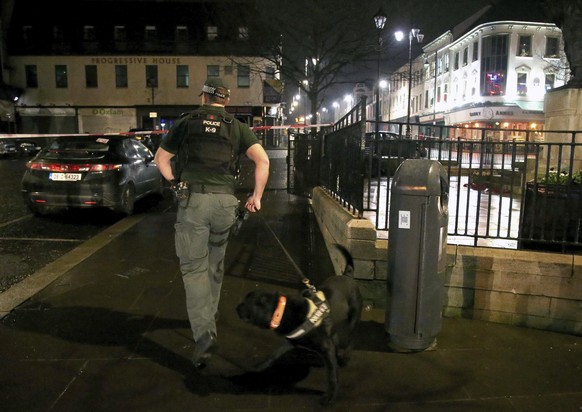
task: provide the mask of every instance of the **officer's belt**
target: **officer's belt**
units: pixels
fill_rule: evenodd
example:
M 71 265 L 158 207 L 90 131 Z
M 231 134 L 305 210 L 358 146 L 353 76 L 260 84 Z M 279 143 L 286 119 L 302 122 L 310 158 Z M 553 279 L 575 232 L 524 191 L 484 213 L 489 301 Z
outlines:
M 205 194 L 203 193 L 222 194 L 234 194 L 234 188 L 229 185 L 217 185 L 197 184 L 193 184 L 189 184 L 189 189 L 191 193 L 200 193 Z

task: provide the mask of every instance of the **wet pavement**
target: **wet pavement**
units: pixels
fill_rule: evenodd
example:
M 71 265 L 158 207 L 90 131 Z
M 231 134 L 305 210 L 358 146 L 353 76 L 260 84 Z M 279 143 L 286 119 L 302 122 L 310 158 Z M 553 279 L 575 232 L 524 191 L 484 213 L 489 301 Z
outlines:
M 11 297 L 12 289 L 0 295 L 0 310 L 8 313 L 0 320 L 0 411 L 58 411 L 398 411 L 582 411 L 582 337 L 465 319 L 445 319 L 435 350 L 409 354 L 389 353 L 384 326 L 384 310 L 366 309 L 356 334 L 356 344 L 350 364 L 340 370 L 340 392 L 336 405 L 324 408 L 317 403 L 326 387 L 325 371 L 317 356 L 297 350 L 287 354 L 262 373 L 251 370 L 282 342 L 272 331 L 258 329 L 239 320 L 234 309 L 248 291 L 258 289 L 294 293 L 302 288 L 295 264 L 317 285 L 332 272 L 332 266 L 307 199 L 287 194 L 276 180 L 283 177 L 284 159 L 272 161 L 275 177 L 263 200 L 263 211 L 250 217 L 229 244 L 218 326 L 219 349 L 205 369 L 197 372 L 189 362 L 194 346 L 187 321 L 182 283 L 173 244 L 174 210 L 133 216 L 118 223 L 72 251 L 18 286 L 19 298 Z

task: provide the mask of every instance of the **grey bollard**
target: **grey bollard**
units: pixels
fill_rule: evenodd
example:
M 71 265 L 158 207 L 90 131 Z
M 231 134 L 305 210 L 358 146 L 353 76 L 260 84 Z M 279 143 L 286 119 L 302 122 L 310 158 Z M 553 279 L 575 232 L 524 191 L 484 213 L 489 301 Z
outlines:
M 421 351 L 436 345 L 436 338 L 442 327 L 442 315 L 448 222 L 448 194 L 449 190 L 448 177 L 445 169 L 438 161 L 423 159 L 407 159 L 396 170 L 391 187 L 388 248 L 388 284 L 385 326 L 389 336 L 389 346 L 396 351 Z

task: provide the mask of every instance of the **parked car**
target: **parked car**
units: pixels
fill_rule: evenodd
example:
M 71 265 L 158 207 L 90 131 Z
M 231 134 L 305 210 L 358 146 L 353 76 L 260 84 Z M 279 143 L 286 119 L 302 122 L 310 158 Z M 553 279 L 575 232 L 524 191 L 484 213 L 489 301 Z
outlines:
M 19 143 L 18 141 L 17 149 L 18 153 L 22 156 L 31 156 L 35 155 L 41 150 L 41 146 L 39 145 L 34 141 L 20 141 Z
M 153 131 L 146 129 L 133 128 L 129 131 L 135 133 L 134 138 L 139 141 L 143 143 L 154 153 L 156 152 L 163 138 L 167 133 L 163 131 Z
M 370 132 L 365 134 L 364 167 L 366 171 L 371 167 L 371 176 L 376 176 L 379 174 L 385 176 L 392 176 L 399 165 L 406 159 L 424 157 L 426 151 L 422 149 L 418 140 L 410 139 L 400 136 L 396 133 L 383 131 L 380 131 L 377 139 L 375 132 Z
M 130 137 L 121 135 L 93 135 L 91 136 L 60 136 L 54 139 L 33 158 L 27 164 L 27 169 L 21 181 L 21 189 L 24 201 L 30 210 L 36 214 L 45 214 L 68 208 L 88 208 L 103 207 L 129 215 L 133 212 L 135 201 L 153 193 L 163 193 L 163 179 L 151 151 L 140 142 Z
M 14 156 L 18 154 L 18 149 L 17 151 L 16 143 L 14 139 L 0 139 L 0 157 Z

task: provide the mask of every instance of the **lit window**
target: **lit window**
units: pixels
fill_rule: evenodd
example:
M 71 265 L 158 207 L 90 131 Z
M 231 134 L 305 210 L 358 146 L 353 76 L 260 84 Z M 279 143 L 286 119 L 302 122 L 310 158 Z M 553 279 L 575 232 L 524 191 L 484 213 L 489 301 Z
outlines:
M 505 95 L 508 54 L 508 35 L 498 35 L 483 37 L 481 44 L 481 57 L 480 61 L 481 71 L 481 96 L 500 96 Z
M 527 94 L 527 73 L 518 73 L 517 76 L 517 94 L 520 96 L 526 96 Z
M 520 35 L 519 38 L 519 42 L 517 55 L 519 56 L 526 57 L 531 57 L 532 55 L 531 50 L 531 46 L 532 36 L 528 35 Z
M 207 39 L 210 40 L 215 40 L 218 36 L 218 30 L 217 26 L 208 26 L 207 29 Z

